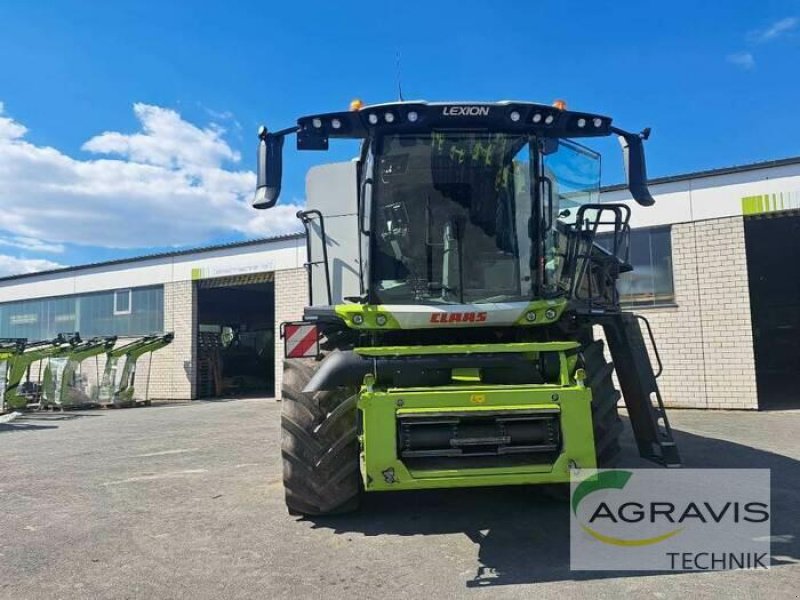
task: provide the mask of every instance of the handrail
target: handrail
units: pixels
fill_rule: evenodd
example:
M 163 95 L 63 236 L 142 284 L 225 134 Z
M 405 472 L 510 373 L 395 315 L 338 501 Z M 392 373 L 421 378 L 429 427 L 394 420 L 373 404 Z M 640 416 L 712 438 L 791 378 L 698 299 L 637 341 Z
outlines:
M 306 252 L 307 260 L 306 265 L 308 276 L 309 305 L 313 305 L 313 285 L 311 267 L 314 264 L 319 264 L 319 261 L 314 262 L 312 258 L 310 225 L 313 217 L 317 217 L 319 221 L 325 277 L 328 306 L 333 305 L 329 264 L 327 246 L 327 237 L 325 228 L 324 217 L 320 211 L 316 209 L 298 211 L 296 216 L 303 224 L 306 234 Z
M 643 315 L 635 314 L 634 316 L 645 323 L 658 366 L 658 371 L 653 375 L 657 380 L 663 372 L 663 365 L 660 356 L 650 324 L 648 320 Z

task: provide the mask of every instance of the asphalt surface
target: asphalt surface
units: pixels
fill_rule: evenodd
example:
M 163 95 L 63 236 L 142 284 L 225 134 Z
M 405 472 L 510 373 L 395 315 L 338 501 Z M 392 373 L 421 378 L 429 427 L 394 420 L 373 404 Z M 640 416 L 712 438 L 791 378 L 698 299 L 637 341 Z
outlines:
M 567 507 L 525 487 L 368 495 L 360 514 L 307 521 L 288 516 L 283 505 L 279 451 L 279 404 L 269 400 L 237 400 L 23 418 L 0 428 L 0 597 L 18 600 L 30 598 L 332 598 L 593 597 L 735 597 L 796 598 L 800 589 L 800 440 L 800 412 L 754 413 L 672 411 L 671 416 L 687 466 L 768 467 L 772 469 L 773 567 L 768 571 L 659 574 L 570 572 Z M 638 464 L 628 438 L 625 457 L 629 467 Z

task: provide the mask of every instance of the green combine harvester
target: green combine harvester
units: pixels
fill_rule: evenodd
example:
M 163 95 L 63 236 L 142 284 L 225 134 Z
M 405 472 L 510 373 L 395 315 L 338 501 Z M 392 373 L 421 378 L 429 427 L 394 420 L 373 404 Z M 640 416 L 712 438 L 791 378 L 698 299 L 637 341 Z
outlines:
M 170 344 L 174 337 L 174 333 L 170 332 L 165 334 L 149 335 L 119 347 L 115 347 L 106 351 L 106 361 L 103 374 L 95 397 L 98 404 L 122 407 L 132 406 L 136 404 L 134 388 L 137 360 L 146 354 L 150 354 Z M 150 406 L 149 391 L 150 368 L 148 372 L 144 404 Z
M 633 133 L 616 127 L 609 116 L 526 102 L 464 103 L 400 102 L 367 106 L 355 101 L 350 111 L 302 116 L 293 127 L 275 132 L 259 131 L 258 180 L 254 208 L 267 209 L 275 205 L 281 189 L 283 138 L 296 133 L 298 150 L 327 150 L 330 138 L 358 140 L 362 146 L 357 160 L 317 167 L 307 173 L 306 209 L 297 213 L 307 232 L 307 264 L 310 302 L 301 321 L 281 325 L 286 357 L 283 370 L 282 449 L 285 498 L 290 514 L 319 515 L 355 510 L 362 492 L 479 486 L 568 483 L 573 472 L 616 464 L 622 427 L 612 375 L 615 369 L 640 456 L 669 467 L 681 465 L 637 316 L 621 310 L 616 281 L 632 268 L 629 259 L 630 207 L 624 203 L 599 203 L 600 156 L 576 140 L 615 136 L 621 143 L 630 195 L 643 208 L 655 203 L 648 190 L 643 145 L 650 132 Z M 606 361 L 601 328 L 614 364 Z
M 76 384 L 75 380 L 82 362 L 90 358 L 112 351 L 118 336 L 109 336 L 105 337 L 96 337 L 89 340 L 79 342 L 72 347 L 67 355 L 48 359 L 42 382 L 42 397 L 39 408 L 54 408 L 58 409 L 86 407 L 98 404 L 97 399 L 88 394 Z
M 25 409 L 32 405 L 38 405 L 39 399 L 39 394 L 32 385 L 25 386 L 22 379 L 29 374 L 29 370 L 32 365 L 43 360 L 67 355 L 80 341 L 79 334 L 74 334 L 60 334 L 52 340 L 44 340 L 33 342 L 25 342 L 22 351 L 17 352 L 7 360 L 9 365 L 3 399 L 6 410 L 20 410 Z M 30 377 L 26 383 L 30 384 Z

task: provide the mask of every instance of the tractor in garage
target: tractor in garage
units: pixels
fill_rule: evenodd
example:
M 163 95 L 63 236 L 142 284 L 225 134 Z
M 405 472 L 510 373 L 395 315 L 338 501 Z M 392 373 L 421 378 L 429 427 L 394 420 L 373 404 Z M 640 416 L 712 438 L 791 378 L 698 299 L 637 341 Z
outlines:
M 599 155 L 578 141 L 615 135 L 621 143 L 629 192 L 637 204 L 650 207 L 643 146 L 650 130 L 637 133 L 617 128 L 608 116 L 568 110 L 562 102 L 550 105 L 522 102 L 476 103 L 400 102 L 366 106 L 355 100 L 351 110 L 305 116 L 289 129 L 259 132 L 258 181 L 253 207 L 266 210 L 276 204 L 281 188 L 284 137 L 295 133 L 299 150 L 328 150 L 330 138 L 359 140 L 358 159 L 313 168 L 306 179 L 307 207 L 297 214 L 305 227 L 309 298 L 302 320 L 281 325 L 285 354 L 282 391 L 282 450 L 285 497 L 289 513 L 308 515 L 339 513 L 357 508 L 362 492 L 479 486 L 568 483 L 573 472 L 616 464 L 622 423 L 612 373 L 616 372 L 640 456 L 668 467 L 680 464 L 638 316 L 621 310 L 616 281 L 632 268 L 629 262 L 630 205 L 599 202 Z M 614 364 L 606 360 L 606 343 Z

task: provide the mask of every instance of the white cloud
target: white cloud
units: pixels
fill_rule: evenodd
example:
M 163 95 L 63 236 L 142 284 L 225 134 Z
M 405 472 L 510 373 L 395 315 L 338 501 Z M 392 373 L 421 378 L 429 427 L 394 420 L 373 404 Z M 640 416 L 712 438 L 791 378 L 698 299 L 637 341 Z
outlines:
M 800 20 L 796 17 L 787 17 L 776 21 L 764 29 L 753 31 L 748 34 L 748 39 L 754 43 L 765 43 L 771 41 L 796 28 L 800 24 Z
M 171 168 L 217 167 L 227 161 L 236 162 L 240 160 L 239 154 L 233 151 L 222 138 L 224 131 L 216 125 L 201 129 L 183 120 L 177 112 L 155 106 L 138 103 L 133 106 L 135 115 L 142 125 L 143 132 L 129 135 L 116 132 L 106 132 L 91 139 L 83 145 L 83 149 L 92 153 L 118 155 L 131 161 Z
M 728 55 L 726 58 L 727 61 L 746 70 L 752 70 L 756 65 L 754 57 L 750 52 L 739 52 Z
M 11 140 L 23 137 L 27 131 L 25 127 L 4 116 L 4 103 L 0 101 L 0 140 L 5 139 Z
M 65 266 L 56 262 L 42 259 L 28 259 L 5 255 L 0 255 L 0 277 L 16 274 L 28 273 L 59 268 Z
M 201 102 L 197 105 L 204 110 L 215 122 L 230 124 L 235 129 L 237 133 L 240 133 L 242 129 L 241 123 L 236 119 L 234 114 L 230 111 L 218 111 L 205 106 Z
M 63 253 L 65 249 L 64 244 L 56 244 L 33 238 L 19 236 L 10 238 L 4 237 L 0 237 L 0 246 L 5 246 L 14 247 L 35 252 L 50 253 Z
M 186 121 L 175 111 L 152 105 L 134 104 L 133 111 L 141 126 L 140 131 L 132 133 L 107 131 L 83 143 L 83 149 L 97 156 L 88 160 L 74 158 L 55 148 L 33 144 L 26 140 L 27 128 L 4 114 L 0 103 L 0 213 L 4 215 L 0 226 L 9 240 L 32 245 L 31 240 L 47 240 L 52 249 L 66 243 L 117 248 L 200 244 L 214 236 L 236 233 L 251 237 L 283 233 L 300 229 L 295 214 L 300 206 L 286 203 L 266 214 L 249 208 L 256 181 L 254 172 L 235 167 L 241 157 L 224 139 L 224 130 L 218 125 L 199 127 Z

